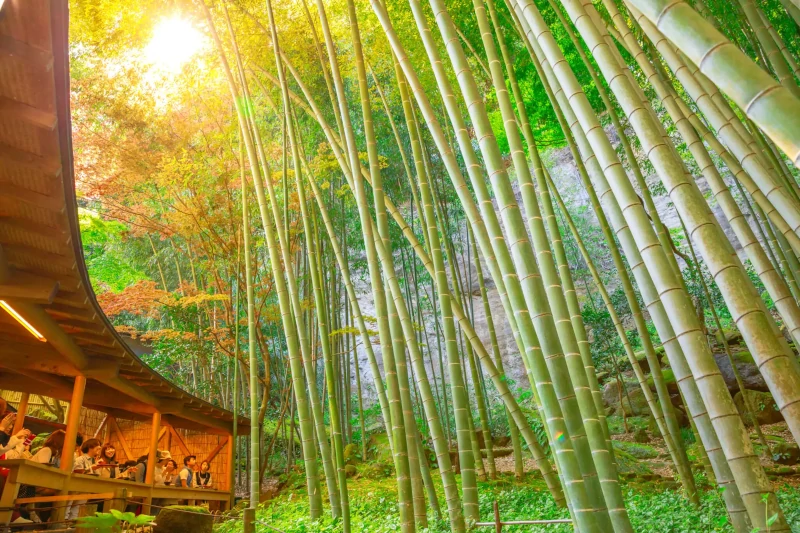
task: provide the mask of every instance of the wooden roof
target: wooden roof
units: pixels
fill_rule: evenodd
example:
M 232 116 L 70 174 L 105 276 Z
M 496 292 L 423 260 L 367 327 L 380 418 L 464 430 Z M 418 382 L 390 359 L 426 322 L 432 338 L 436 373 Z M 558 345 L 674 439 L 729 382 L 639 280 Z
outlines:
M 0 300 L 6 301 L 45 336 L 47 342 L 40 342 L 7 313 L 0 309 L 0 389 L 26 391 L 69 401 L 75 375 L 88 376 L 84 405 L 126 418 L 147 418 L 157 409 L 174 427 L 229 433 L 232 429 L 233 415 L 185 392 L 153 371 L 134 354 L 100 309 L 88 277 L 81 244 L 74 183 L 69 97 L 68 16 L 67 0 L 0 0 Z M 249 421 L 240 418 L 243 432 Z

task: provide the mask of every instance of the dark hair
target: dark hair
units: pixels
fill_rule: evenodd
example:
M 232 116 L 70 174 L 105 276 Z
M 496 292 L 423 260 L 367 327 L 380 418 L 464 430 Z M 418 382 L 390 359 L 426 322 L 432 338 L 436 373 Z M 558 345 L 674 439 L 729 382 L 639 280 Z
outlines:
M 200 463 L 200 469 L 202 472 L 203 466 L 204 465 L 208 465 L 208 469 L 210 470 L 210 466 L 211 466 L 209 461 L 205 460 Z
M 102 446 L 102 442 L 98 439 L 92 438 L 85 441 L 81 446 L 81 451 L 84 453 L 88 453 L 89 450 L 96 447 Z
M 109 442 L 104 444 L 101 450 L 101 459 L 105 462 L 116 462 L 116 447 L 111 443 Z M 106 449 L 114 449 L 114 453 L 112 457 L 108 458 L 106 455 Z
M 52 456 L 57 456 L 61 454 L 64 444 L 66 435 L 64 430 L 56 430 L 49 435 L 46 439 L 43 444 L 43 448 L 46 447 L 51 449 Z
M 186 467 L 191 459 L 195 459 L 196 461 L 196 456 L 194 455 L 189 455 L 183 458 L 184 467 L 185 465 Z
M 77 433 L 76 438 L 76 446 L 81 448 L 84 441 L 84 437 L 81 433 Z
M 137 465 L 139 463 L 147 463 L 148 459 L 148 455 L 144 455 L 140 457 L 136 460 Z
M 165 469 L 171 462 L 174 466 L 174 470 L 178 470 L 178 466 L 176 461 L 172 459 L 168 459 L 165 464 L 164 467 Z

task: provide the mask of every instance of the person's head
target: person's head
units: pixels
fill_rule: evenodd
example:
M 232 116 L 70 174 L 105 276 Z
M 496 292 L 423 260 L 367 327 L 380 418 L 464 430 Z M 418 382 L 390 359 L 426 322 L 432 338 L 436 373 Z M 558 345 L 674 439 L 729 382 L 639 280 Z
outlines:
M 112 462 L 116 462 L 116 450 L 112 443 L 107 443 L 103 445 L 100 453 L 100 457 L 103 461 L 111 463 Z
M 92 438 L 85 441 L 81 446 L 81 452 L 93 458 L 98 456 L 102 447 L 102 442 L 98 439 Z
M 172 472 L 177 470 L 178 466 L 175 460 L 171 459 L 170 459 L 166 461 L 164 468 L 167 472 Z
M 200 471 L 204 473 L 208 472 L 210 468 L 210 464 L 209 462 L 204 460 L 204 461 L 201 462 L 200 467 Z
M 65 430 L 56 430 L 49 435 L 44 441 L 43 446 L 44 447 L 50 448 L 52 455 L 59 455 L 64 447 L 65 439 Z
M 170 454 L 169 450 L 156 450 L 156 458 L 157 464 L 163 467 L 166 465 L 167 461 L 172 460 L 171 454 Z
M 144 455 L 140 457 L 139 457 L 136 461 L 137 464 L 142 463 L 147 463 L 148 459 L 148 455 Z
M 192 468 L 196 465 L 196 456 L 192 455 L 191 455 L 184 457 L 183 461 L 185 466 Z
M 81 448 L 84 442 L 84 437 L 82 434 L 78 433 L 77 432 L 76 439 L 76 446 L 77 448 Z

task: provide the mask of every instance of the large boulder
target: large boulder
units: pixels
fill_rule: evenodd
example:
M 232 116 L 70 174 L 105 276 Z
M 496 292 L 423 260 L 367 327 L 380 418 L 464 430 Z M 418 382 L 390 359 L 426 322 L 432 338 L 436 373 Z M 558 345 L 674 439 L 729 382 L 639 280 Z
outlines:
M 649 408 L 641 389 L 638 383 L 630 382 L 624 382 L 627 393 L 620 391 L 618 380 L 614 379 L 604 385 L 602 391 L 602 396 L 604 404 L 607 408 L 607 415 L 613 415 L 622 416 L 623 410 L 627 416 L 636 416 L 649 414 Z
M 763 377 L 759 371 L 750 352 L 746 351 L 739 351 L 732 354 L 734 361 L 742 379 L 745 388 L 753 391 L 768 392 L 768 387 Z M 733 394 L 739 390 L 732 367 L 726 353 L 715 353 L 714 357 L 729 391 Z
M 672 394 L 679 394 L 679 388 L 672 369 L 668 368 L 663 368 L 661 371 L 662 376 L 667 387 L 668 392 Z M 647 378 L 646 382 L 652 391 L 656 391 L 654 380 L 651 373 Z
M 745 390 L 750 401 L 750 405 L 759 424 L 771 424 L 783 421 L 784 418 L 777 406 L 772 395 L 768 392 L 762 392 L 749 390 Z M 753 423 L 747 413 L 742 392 L 738 392 L 734 397 L 735 404 L 739 412 L 746 424 L 752 425 Z
M 212 533 L 214 521 L 213 517 L 205 507 L 193 506 L 182 506 L 176 505 L 166 507 L 159 512 L 155 520 L 156 526 L 153 527 L 153 533 L 183 533 L 187 532 L 200 533 Z

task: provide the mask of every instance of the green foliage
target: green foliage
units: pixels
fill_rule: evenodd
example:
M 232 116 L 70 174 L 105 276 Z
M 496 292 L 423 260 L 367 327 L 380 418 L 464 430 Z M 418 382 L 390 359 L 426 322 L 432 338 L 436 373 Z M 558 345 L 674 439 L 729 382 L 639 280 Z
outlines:
M 82 210 L 79 216 L 81 239 L 84 250 L 85 259 L 93 286 L 99 291 L 110 290 L 114 292 L 118 292 L 139 281 L 147 279 L 146 274 L 133 266 L 125 250 L 124 239 L 128 229 L 124 224 L 116 221 L 105 221 L 95 214 Z
M 96 533 L 120 533 L 132 530 L 138 526 L 143 526 L 151 524 L 156 517 L 142 514 L 138 516 L 131 512 L 122 512 L 113 508 L 109 513 L 96 512 L 94 516 L 80 517 L 78 521 L 78 527 L 90 530 Z

